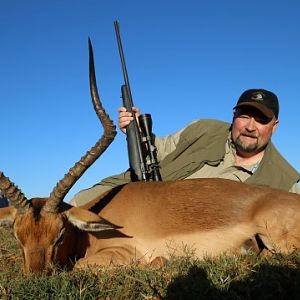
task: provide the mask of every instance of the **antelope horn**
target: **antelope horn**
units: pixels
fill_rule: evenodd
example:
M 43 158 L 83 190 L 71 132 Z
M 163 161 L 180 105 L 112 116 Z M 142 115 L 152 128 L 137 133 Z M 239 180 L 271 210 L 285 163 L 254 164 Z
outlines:
M 4 194 L 10 201 L 10 202 L 18 211 L 19 212 L 23 212 L 29 208 L 30 207 L 30 203 L 19 188 L 13 183 L 11 182 L 9 178 L 5 176 L 1 171 L 0 174 L 0 189 Z
M 64 177 L 63 179 L 59 181 L 51 193 L 49 199 L 46 203 L 43 209 L 50 212 L 57 212 L 59 208 L 59 204 L 61 203 L 68 192 L 76 182 L 83 174 L 99 157 L 108 147 L 113 140 L 116 134 L 116 127 L 113 123 L 109 116 L 105 111 L 101 103 L 98 92 L 96 81 L 93 52 L 92 44 L 90 39 L 88 40 L 89 48 L 89 71 L 90 89 L 92 101 L 95 111 L 104 129 L 104 133 L 94 146 L 74 165 Z

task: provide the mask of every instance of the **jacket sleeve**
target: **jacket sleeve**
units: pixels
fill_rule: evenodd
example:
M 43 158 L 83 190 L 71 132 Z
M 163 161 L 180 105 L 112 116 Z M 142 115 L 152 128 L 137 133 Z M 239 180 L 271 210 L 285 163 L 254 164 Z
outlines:
M 193 121 L 185 127 L 179 130 L 173 134 L 168 135 L 164 137 L 162 137 L 154 136 L 154 141 L 155 145 L 157 148 L 157 155 L 158 161 L 162 161 L 164 158 L 175 150 L 180 138 L 182 132 L 192 124 L 197 121 Z

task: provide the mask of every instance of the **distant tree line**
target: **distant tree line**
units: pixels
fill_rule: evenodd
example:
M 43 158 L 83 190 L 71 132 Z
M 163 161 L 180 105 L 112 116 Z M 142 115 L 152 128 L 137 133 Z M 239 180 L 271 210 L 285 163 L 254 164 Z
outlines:
M 5 207 L 9 205 L 9 203 L 7 199 L 1 190 L 0 191 L 0 208 L 3 207 Z

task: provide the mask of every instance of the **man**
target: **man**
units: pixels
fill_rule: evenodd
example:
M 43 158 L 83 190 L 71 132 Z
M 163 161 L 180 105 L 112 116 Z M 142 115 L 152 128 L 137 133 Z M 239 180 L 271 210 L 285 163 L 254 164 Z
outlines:
M 272 135 L 277 129 L 279 122 L 278 116 L 279 112 L 279 105 L 277 96 L 273 92 L 263 89 L 250 89 L 242 93 L 234 109 L 232 124 L 215 120 L 200 120 L 192 123 L 175 134 L 163 138 L 155 137 L 155 144 L 157 148 L 161 171 L 163 180 L 174 180 L 196 178 L 211 178 L 215 177 L 235 180 L 251 184 L 264 185 L 300 194 L 300 189 L 298 185 L 300 174 L 284 159 L 271 142 Z M 70 203 L 77 205 L 81 205 L 91 200 L 105 191 L 119 185 L 130 182 L 130 173 L 126 172 L 119 175 L 106 178 L 91 188 L 78 193 Z M 133 118 L 123 106 L 119 110 L 119 127 L 124 132 Z M 139 110 L 135 109 L 138 115 Z

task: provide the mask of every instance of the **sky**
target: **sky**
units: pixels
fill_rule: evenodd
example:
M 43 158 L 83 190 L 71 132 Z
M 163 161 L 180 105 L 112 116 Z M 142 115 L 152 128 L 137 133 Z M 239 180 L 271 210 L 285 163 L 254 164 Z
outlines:
M 92 106 L 89 92 L 88 71 L 88 36 L 93 44 L 98 87 L 103 106 L 117 125 L 117 109 L 122 103 L 120 87 L 124 83 L 113 22 L 119 20 L 123 47 L 134 105 L 146 113 L 151 113 L 153 121 L 153 131 L 159 136 L 170 135 L 196 119 L 209 118 L 231 122 L 233 109 L 242 91 L 251 88 L 264 88 L 276 93 L 280 102 L 279 127 L 272 140 L 278 149 L 295 168 L 300 171 L 299 105 L 300 67 L 300 2 L 296 0 L 150 0 L 48 0 L 0 0 L 0 32 L 1 40 L 0 65 L 1 141 L 0 170 L 14 182 L 28 198 L 48 196 L 55 185 L 74 164 L 92 147 L 103 132 Z M 65 198 L 67 202 L 79 191 L 93 185 L 109 175 L 120 173 L 128 168 L 128 160 L 125 135 L 119 132 L 114 141 L 102 156 L 83 175 Z

